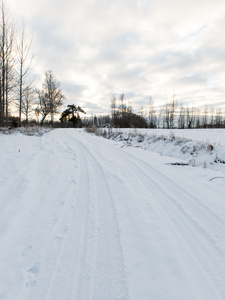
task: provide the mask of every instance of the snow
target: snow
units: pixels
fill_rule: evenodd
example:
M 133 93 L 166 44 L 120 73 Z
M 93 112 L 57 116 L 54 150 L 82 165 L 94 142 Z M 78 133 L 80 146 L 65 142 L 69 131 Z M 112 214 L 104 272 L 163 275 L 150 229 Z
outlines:
M 169 137 L 171 136 L 171 134 L 178 138 L 182 138 L 190 140 L 195 141 L 212 144 L 215 145 L 225 146 L 225 130 L 223 129 L 137 129 L 135 131 L 143 134 L 154 135 L 160 136 L 161 135 Z M 123 132 L 131 132 L 135 130 L 133 129 L 122 129 Z
M 207 167 L 172 165 L 178 161 L 189 161 L 190 152 L 181 157 L 180 150 L 173 155 L 174 141 L 161 144 L 161 140 L 150 145 L 147 139 L 138 142 L 134 137 L 130 140 L 119 139 L 109 140 L 89 134 L 79 129 L 57 129 L 40 136 L 27 136 L 20 133 L 5 135 L 0 133 L 0 299 L 9 300 L 94 300 L 205 299 L 225 299 L 225 203 L 224 199 L 225 181 L 223 168 L 216 168 L 217 163 Z M 222 129 L 204 137 L 204 131 L 181 131 L 182 137 L 191 139 L 194 144 L 202 143 L 211 144 L 222 160 L 224 154 L 225 136 Z M 198 150 L 195 160 L 201 163 L 204 151 L 204 159 L 207 163 L 211 161 L 212 151 Z M 160 136 L 166 132 L 154 131 L 154 134 Z M 168 142 L 172 135 L 168 130 Z M 176 139 L 179 133 L 175 132 Z
M 194 166 L 199 166 L 223 172 L 225 172 L 225 130 L 199 130 L 201 129 L 193 130 L 176 130 L 148 129 L 141 129 L 137 130 L 127 129 L 109 129 L 107 130 L 99 128 L 95 133 L 106 138 L 119 142 L 123 142 L 123 147 L 132 147 L 141 148 L 148 151 L 152 151 L 166 156 L 177 158 L 178 160 L 175 164 L 188 164 Z

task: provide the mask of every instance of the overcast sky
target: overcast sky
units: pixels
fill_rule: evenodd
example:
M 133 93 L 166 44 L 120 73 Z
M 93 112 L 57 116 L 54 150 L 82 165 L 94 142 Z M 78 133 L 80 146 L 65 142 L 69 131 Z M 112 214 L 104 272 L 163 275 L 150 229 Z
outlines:
M 156 105 L 160 104 L 175 94 L 177 101 L 197 106 L 206 104 L 225 107 L 225 0 L 87 0 L 7 0 L 10 13 L 18 25 L 23 16 L 27 27 L 33 35 L 33 46 L 32 50 L 35 56 L 35 70 L 41 77 L 46 70 L 52 70 L 61 86 L 67 100 L 66 104 L 71 103 L 79 105 L 91 114 L 108 113 L 112 94 L 125 93 L 136 111 L 142 106 L 146 106 L 151 95 Z

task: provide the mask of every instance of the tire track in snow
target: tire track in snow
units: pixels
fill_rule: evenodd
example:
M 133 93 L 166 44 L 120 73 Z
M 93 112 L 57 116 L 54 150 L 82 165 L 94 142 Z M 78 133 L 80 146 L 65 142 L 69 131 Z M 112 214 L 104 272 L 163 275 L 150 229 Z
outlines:
M 225 221 L 223 220 L 217 215 L 206 205 L 195 196 L 172 180 L 160 172 L 152 166 L 148 164 L 148 168 L 158 174 L 162 178 L 157 180 L 156 181 L 156 176 L 151 176 L 152 172 L 145 172 L 146 166 L 141 160 L 138 161 L 142 163 L 142 168 L 135 163 L 141 173 L 142 178 L 149 178 L 149 183 L 154 190 L 155 186 L 163 192 L 166 197 L 168 196 L 175 203 L 191 218 L 193 222 L 196 222 L 200 228 L 205 229 L 205 233 L 210 237 L 210 240 L 214 242 L 214 245 L 218 246 L 218 249 L 225 253 L 225 242 L 223 239 L 225 235 Z M 159 182 L 163 182 L 167 181 L 165 185 L 159 184 Z M 163 189 L 162 186 L 167 187 Z M 169 192 L 173 190 L 173 193 Z M 205 227 L 207 224 L 207 230 Z M 176 195 L 176 197 L 173 196 Z
M 87 171 L 86 161 L 82 167 L 78 166 L 78 173 L 77 188 L 75 194 L 67 191 L 65 193 L 65 198 L 66 207 L 64 206 L 59 217 L 60 225 L 59 227 L 67 226 L 67 231 L 64 237 L 59 232 L 55 231 L 53 239 L 49 248 L 47 249 L 46 254 L 51 256 L 47 262 L 47 266 L 42 271 L 48 275 L 41 278 L 39 278 L 39 295 L 34 291 L 27 299 L 47 300 L 76 299 L 80 299 L 73 291 L 73 289 L 78 290 L 82 261 L 82 253 L 85 242 L 85 231 L 87 220 L 87 214 L 89 198 L 90 193 L 89 189 L 83 189 L 79 187 L 82 182 L 89 182 L 89 175 Z M 76 158 L 78 152 L 71 146 L 71 142 L 68 137 L 63 134 L 64 145 L 63 149 L 70 154 L 72 159 Z M 80 164 L 79 159 L 77 163 Z
M 97 160 L 83 144 L 79 142 L 79 149 L 81 157 L 81 162 L 87 161 L 87 169 L 89 174 L 92 179 L 92 187 L 94 187 L 94 194 L 90 195 L 89 212 L 87 222 L 86 240 L 85 254 L 83 258 L 83 268 L 81 274 L 79 292 L 79 299 L 87 300 L 85 299 L 102 300 L 113 299 L 124 300 L 128 299 L 128 295 L 125 274 L 123 258 L 120 242 L 119 229 L 115 209 L 108 185 L 104 177 L 103 171 Z
M 119 232 L 115 209 L 113 203 L 108 186 L 104 178 L 102 169 L 86 147 L 81 143 L 70 136 L 66 134 L 66 149 L 72 153 L 76 150 L 78 155 L 79 167 L 80 172 L 74 207 L 69 222 L 67 219 L 68 231 L 62 242 L 57 255 L 56 266 L 51 274 L 47 296 L 45 298 L 43 293 L 35 296 L 31 299 L 62 300 L 60 299 L 81 300 L 128 300 L 128 295 L 124 267 L 122 252 L 120 244 Z
M 225 280 L 225 222 L 220 218 L 196 197 L 150 165 L 145 163 L 140 159 L 127 152 L 122 151 L 117 149 L 118 153 L 123 156 L 124 160 L 129 160 L 132 170 L 137 176 L 137 180 L 149 190 L 154 198 L 155 203 L 159 205 L 162 212 L 174 226 L 196 259 L 196 263 L 199 263 L 203 271 L 213 285 L 215 290 L 221 298 L 225 299 L 225 288 L 224 284 Z M 136 201 L 136 204 L 140 211 L 143 209 Z
M 224 284 L 225 276 L 225 231 L 223 226 L 220 221 L 214 218 L 214 214 L 210 215 L 208 211 L 201 207 L 193 201 L 192 197 L 187 197 L 184 192 L 182 198 L 169 195 L 167 191 L 163 190 L 159 184 L 154 178 L 149 176 L 149 178 L 154 186 L 155 191 L 158 190 L 157 195 L 157 200 L 182 237 L 183 238 L 207 276 L 209 278 L 218 294 L 224 298 L 225 298 L 225 288 Z

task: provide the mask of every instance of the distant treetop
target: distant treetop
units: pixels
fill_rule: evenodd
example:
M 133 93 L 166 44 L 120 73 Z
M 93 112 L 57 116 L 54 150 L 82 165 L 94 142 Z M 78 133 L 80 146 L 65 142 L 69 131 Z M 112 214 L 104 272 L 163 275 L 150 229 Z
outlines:
M 60 120 L 62 122 L 68 121 L 73 123 L 73 127 L 74 127 L 79 123 L 81 119 L 79 113 L 80 112 L 86 114 L 86 112 L 79 106 L 77 106 L 73 104 L 71 105 L 67 105 L 67 109 L 63 111 L 61 115 Z

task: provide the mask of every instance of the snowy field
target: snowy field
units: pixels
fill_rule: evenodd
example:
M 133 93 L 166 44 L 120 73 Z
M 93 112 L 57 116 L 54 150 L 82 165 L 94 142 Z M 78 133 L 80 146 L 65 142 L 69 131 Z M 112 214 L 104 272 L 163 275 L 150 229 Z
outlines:
M 154 143 L 149 144 L 150 139 L 129 137 L 127 133 L 112 140 L 92 135 L 78 129 L 57 129 L 40 136 L 29 136 L 19 133 L 6 135 L 0 133 L 0 299 L 9 300 L 162 300 L 200 300 L 225 299 L 225 177 L 223 163 L 215 160 L 216 156 L 222 161 L 224 157 L 225 135 L 223 130 L 164 131 L 154 131 L 155 137 L 167 134 L 168 139 L 154 139 Z M 177 165 L 178 160 L 184 162 L 189 161 L 194 157 L 196 164 Z M 178 141 L 178 134 L 190 141 Z M 188 149 L 194 146 L 197 150 L 192 155 Z M 206 144 L 206 148 L 198 148 L 199 144 Z M 204 160 L 205 164 L 199 164 Z
M 176 138 L 184 138 L 189 140 L 207 143 L 223 146 L 225 147 L 225 129 L 172 129 L 137 129 L 137 131 L 141 133 L 150 135 L 154 134 L 159 136 L 160 135 L 171 136 L 172 133 Z M 133 130 L 134 129 L 121 129 L 124 131 L 129 132 Z
M 201 129 L 183 130 L 178 130 L 174 129 L 170 130 L 162 129 L 112 129 L 97 128 L 95 135 L 103 136 L 108 139 L 123 143 L 122 147 L 130 147 L 141 148 L 147 151 L 158 153 L 162 156 L 175 157 L 178 164 L 187 164 L 196 167 L 211 168 L 209 169 L 220 171 L 225 173 L 225 129 L 216 130 Z

